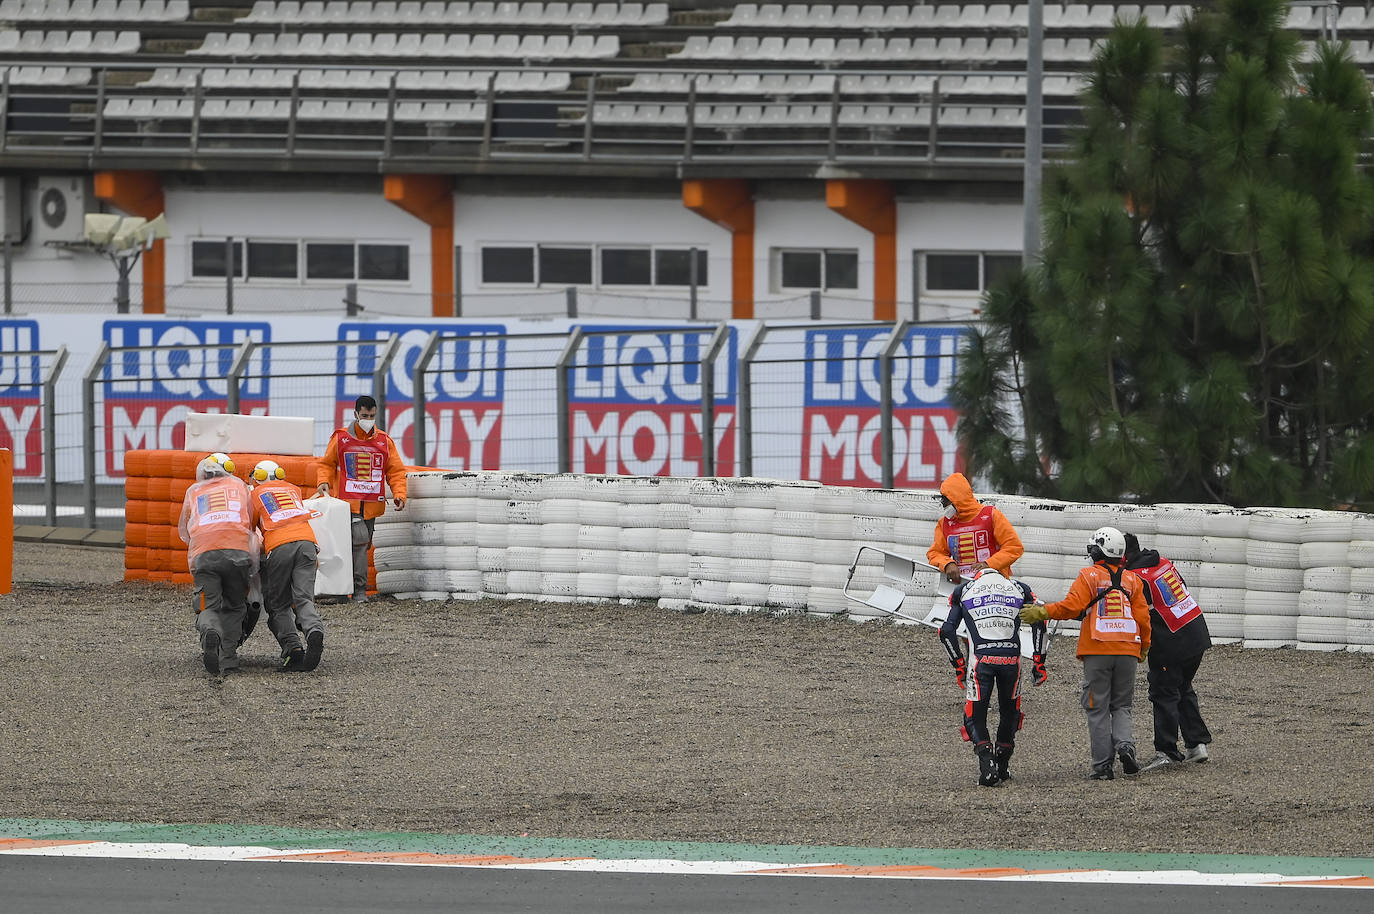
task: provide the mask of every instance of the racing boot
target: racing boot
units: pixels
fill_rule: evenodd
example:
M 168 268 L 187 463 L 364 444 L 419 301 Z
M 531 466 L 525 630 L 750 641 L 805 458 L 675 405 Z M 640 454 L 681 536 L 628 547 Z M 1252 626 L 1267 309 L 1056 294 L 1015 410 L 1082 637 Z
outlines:
M 996 772 L 1000 781 L 1009 781 L 1012 777 L 1009 772 L 1009 760 L 1013 754 L 1014 750 L 1014 746 L 1009 744 L 1003 744 L 999 743 L 996 748 L 994 755 L 996 763 Z
M 992 745 L 986 742 L 981 742 L 974 748 L 979 760 L 980 777 L 978 783 L 982 786 L 996 786 L 1001 780 L 998 775 L 996 759 Z

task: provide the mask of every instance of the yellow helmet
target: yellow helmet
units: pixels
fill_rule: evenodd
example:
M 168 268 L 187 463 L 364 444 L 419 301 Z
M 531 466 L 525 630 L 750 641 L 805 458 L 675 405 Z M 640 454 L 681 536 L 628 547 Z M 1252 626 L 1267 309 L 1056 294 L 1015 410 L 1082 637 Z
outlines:
M 227 473 L 232 474 L 236 471 L 234 462 L 230 456 L 222 452 L 216 452 L 209 455 L 209 459 L 213 460 L 222 467 Z
M 252 473 L 253 479 L 259 482 L 265 482 L 269 480 L 283 480 L 287 477 L 284 469 L 274 461 L 270 460 L 263 460 L 256 465 Z

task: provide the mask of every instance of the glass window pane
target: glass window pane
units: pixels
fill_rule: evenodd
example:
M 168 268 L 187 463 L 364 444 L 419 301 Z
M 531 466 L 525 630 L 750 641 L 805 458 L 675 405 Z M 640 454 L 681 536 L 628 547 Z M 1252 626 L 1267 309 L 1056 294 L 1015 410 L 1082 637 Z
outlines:
M 225 242 L 221 240 L 192 240 L 192 277 L 225 277 Z M 243 274 L 243 249 L 241 241 L 233 241 L 234 275 L 240 278 Z
M 926 289 L 934 291 L 979 291 L 979 254 L 926 254 Z
M 651 251 L 647 248 L 634 249 L 618 248 L 603 248 L 600 252 L 602 285 L 628 285 L 647 286 L 651 284 Z
M 592 281 L 592 252 L 590 248 L 539 247 L 539 284 L 568 285 L 590 285 Z
M 484 247 L 481 252 L 482 283 L 513 283 L 532 284 L 534 280 L 534 250 L 530 247 Z
M 780 256 L 781 276 L 781 287 L 799 289 L 821 289 L 821 268 L 822 262 L 821 253 L 817 251 L 783 251 Z
M 354 246 L 351 242 L 343 243 L 306 243 L 306 279 L 341 279 L 350 280 L 355 279 Z
M 393 244 L 375 244 L 359 243 L 358 248 L 358 279 L 363 280 L 404 281 L 409 280 L 409 245 Z
M 858 251 L 825 251 L 825 289 L 858 289 Z
M 249 240 L 248 245 L 248 278 L 293 279 L 298 278 L 298 245 L 294 242 L 267 242 Z
M 655 265 L 655 284 L 662 286 L 691 286 L 690 267 L 690 249 L 659 249 L 654 251 Z M 700 287 L 708 284 L 707 265 L 707 253 L 705 249 L 697 248 L 697 285 Z
M 1019 254 L 986 254 L 984 258 L 984 288 L 988 288 L 995 284 L 1002 277 L 1016 274 L 1021 269 L 1022 259 Z

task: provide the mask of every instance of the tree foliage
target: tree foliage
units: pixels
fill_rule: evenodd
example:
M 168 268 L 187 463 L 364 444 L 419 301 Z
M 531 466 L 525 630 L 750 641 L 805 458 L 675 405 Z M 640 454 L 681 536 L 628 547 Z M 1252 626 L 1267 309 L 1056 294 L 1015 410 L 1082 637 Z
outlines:
M 1043 251 L 1041 262 L 988 292 L 985 322 L 961 364 L 952 397 L 964 414 L 960 436 L 970 469 L 1000 488 L 1079 500 L 1210 501 L 1238 504 L 1371 504 L 1374 492 L 1374 188 L 1361 163 L 1374 123 L 1368 85 L 1344 44 L 1320 44 L 1307 60 L 1295 35 L 1282 27 L 1288 8 L 1284 0 L 1224 0 L 1211 9 L 1194 11 L 1169 45 L 1147 22 L 1118 22 L 1094 60 L 1083 97 L 1084 117 L 1064 163 L 1047 171 L 1042 189 Z

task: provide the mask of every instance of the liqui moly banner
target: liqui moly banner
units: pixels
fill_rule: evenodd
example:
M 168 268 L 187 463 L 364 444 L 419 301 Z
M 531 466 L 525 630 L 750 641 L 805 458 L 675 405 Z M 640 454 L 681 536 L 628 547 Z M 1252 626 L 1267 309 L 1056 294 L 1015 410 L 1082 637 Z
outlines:
M 574 473 L 698 476 L 702 471 L 701 359 L 712 337 L 712 330 L 669 330 L 650 327 L 585 325 L 588 336 L 576 355 L 569 382 L 571 467 Z M 715 474 L 722 476 L 735 475 L 737 331 L 731 326 L 726 343 L 715 362 L 714 389 Z
M 0 448 L 9 448 L 13 455 L 13 472 L 16 477 L 38 477 L 43 475 L 41 398 L 42 368 L 39 356 L 16 354 L 40 350 L 38 322 L 31 320 L 0 320 Z
M 830 484 L 881 486 L 882 472 L 879 356 L 891 333 L 886 327 L 870 329 L 843 328 L 806 331 L 802 450 L 799 478 Z M 956 437 L 956 414 L 948 399 L 963 331 L 957 328 L 916 328 L 911 329 L 892 357 L 894 487 L 903 488 L 936 488 L 943 478 L 960 467 Z
M 410 463 L 456 469 L 500 469 L 507 327 L 499 324 L 373 323 L 360 322 L 339 324 L 339 340 L 364 341 L 363 345 L 338 345 L 335 414 L 336 428 L 352 420 L 357 396 L 373 394 L 373 377 L 392 334 L 399 337 L 400 347 L 391 364 L 386 381 L 386 417 L 381 427 L 394 439 L 403 459 Z M 426 371 L 425 437 L 427 453 L 421 458 L 414 454 L 414 368 L 432 332 L 439 332 L 442 341 Z
M 112 348 L 103 376 L 105 474 L 115 479 L 123 476 L 124 453 L 135 448 L 179 449 L 185 446 L 185 416 L 190 412 L 215 413 L 225 410 L 228 391 L 227 376 L 243 341 L 270 342 L 272 330 L 270 323 L 241 321 L 133 319 L 104 321 L 103 340 Z M 246 367 L 240 389 L 240 412 L 267 415 L 270 397 L 270 350 L 259 347 Z

